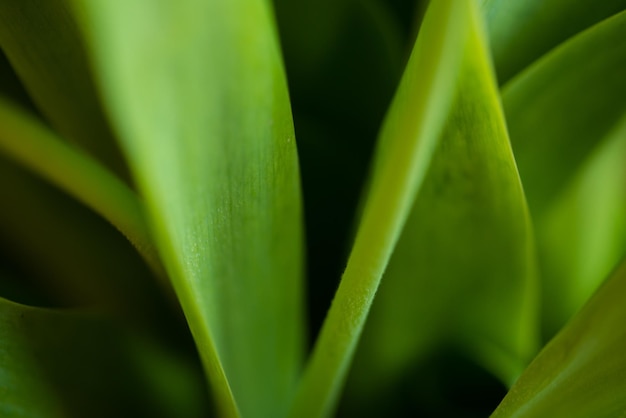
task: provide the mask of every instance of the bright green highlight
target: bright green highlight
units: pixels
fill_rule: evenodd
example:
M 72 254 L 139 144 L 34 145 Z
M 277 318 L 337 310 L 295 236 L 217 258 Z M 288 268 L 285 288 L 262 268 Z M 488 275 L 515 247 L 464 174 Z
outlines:
M 524 195 L 509 142 L 495 79 L 479 13 L 472 11 L 462 51 L 463 56 L 452 106 L 430 167 L 384 277 L 367 324 L 351 383 L 360 396 L 372 397 L 384 387 L 390 387 L 430 353 L 445 344 L 455 344 L 474 357 L 478 363 L 509 385 L 517 378 L 538 348 L 538 293 L 533 235 Z
M 107 109 L 146 205 L 157 245 L 179 298 L 206 369 L 222 416 L 278 417 L 284 414 L 295 387 L 303 356 L 302 267 L 302 221 L 297 156 L 286 82 L 269 2 L 262 0 L 240 0 L 225 2 L 190 0 L 173 2 L 92 0 L 74 2 L 78 20 L 88 27 L 87 42 L 96 77 Z
M 378 285 L 401 232 L 417 192 L 421 188 L 450 104 L 455 83 L 457 63 L 467 25 L 468 2 L 455 0 L 434 3 L 428 14 L 380 136 L 380 142 L 363 213 L 348 264 L 306 369 L 290 415 L 294 417 L 324 417 L 330 415 L 335 407 Z
M 544 310 L 545 331 L 550 335 L 555 334 L 575 312 L 579 310 L 620 260 L 626 249 L 626 237 L 623 232 L 626 227 L 626 189 L 623 182 L 626 177 L 626 118 L 587 159 L 584 165 L 578 169 L 576 176 L 542 218 L 537 221 L 538 239 L 543 259 L 545 305 Z

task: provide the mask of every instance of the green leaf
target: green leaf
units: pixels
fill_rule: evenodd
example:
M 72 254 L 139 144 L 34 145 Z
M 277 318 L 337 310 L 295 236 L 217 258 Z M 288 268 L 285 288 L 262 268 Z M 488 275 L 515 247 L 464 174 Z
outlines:
M 97 417 L 126 416 L 182 417 L 195 417 L 206 412 L 206 403 L 198 389 L 203 384 L 187 362 L 138 333 L 93 313 L 32 308 L 0 299 L 0 390 L 2 397 L 0 404 L 0 415 L 7 418 L 88 416 Z M 166 373 L 170 380 L 184 388 L 185 392 L 166 390 L 155 385 L 155 373 Z
M 156 2 L 145 0 L 94 0 L 73 2 L 77 18 L 87 30 L 90 57 L 105 104 L 146 204 L 157 245 L 182 305 L 216 395 L 222 416 L 244 416 L 275 417 L 284 414 L 300 368 L 303 346 L 302 296 L 301 291 L 302 261 L 301 207 L 296 149 L 285 78 L 269 2 L 262 0 Z
M 149 234 L 143 206 L 134 192 L 122 181 L 87 155 L 65 143 L 34 118 L 4 99 L 0 96 L 0 152 L 26 166 L 60 188 L 64 190 L 101 215 L 124 234 L 140 253 L 157 276 L 165 280 L 163 269 Z
M 384 277 L 372 309 L 351 382 L 354 391 L 371 401 L 382 388 L 388 389 L 413 366 L 443 344 L 458 344 L 488 370 L 509 385 L 521 373 L 536 351 L 538 343 L 538 293 L 533 235 L 525 199 L 508 138 L 505 122 L 480 16 L 475 10 L 468 13 L 469 28 L 460 54 L 463 56 L 451 110 L 430 167 Z
M 416 194 L 421 187 L 449 107 L 456 77 L 458 54 L 462 47 L 467 24 L 465 17 L 469 2 L 452 0 L 433 3 L 430 9 L 380 136 L 380 141 L 361 220 L 347 267 L 313 351 L 291 411 L 292 417 L 317 417 L 331 414 L 337 401 L 377 287 L 406 220 Z
M 626 35 L 626 11 L 598 24 L 570 40 L 541 59 L 509 83 L 503 89 L 503 101 L 513 148 L 531 210 L 534 215 L 540 215 L 550 201 L 567 182 L 589 153 L 610 133 L 626 114 L 626 80 L 622 70 L 626 64 L 626 43 L 622 41 Z
M 565 0 L 481 0 L 482 6 L 488 25 L 491 47 L 500 84 L 504 84 L 551 49 L 578 33 L 598 22 L 626 9 L 626 0 L 579 0 L 575 1 Z
M 552 337 L 565 323 L 589 298 L 626 251 L 626 191 L 624 187 L 626 148 L 626 118 L 615 131 L 611 133 L 578 171 L 574 179 L 541 218 L 537 220 L 537 234 L 542 261 L 544 296 L 543 320 L 546 333 Z
M 315 335 L 320 328 L 337 286 L 354 233 L 355 213 L 379 129 L 402 72 L 404 55 L 397 23 L 385 6 L 377 1 L 325 0 L 275 0 L 276 14 L 284 53 L 297 140 L 305 207 L 309 320 L 309 335 Z
M 578 254 L 575 245 L 582 240 L 590 243 L 591 236 L 585 236 L 580 218 L 575 213 L 580 210 L 605 212 L 602 218 L 610 223 L 608 209 L 597 196 L 603 189 L 608 200 L 619 199 L 621 185 L 616 184 L 611 191 L 606 179 L 595 180 L 603 187 L 590 186 L 595 196 L 585 196 L 585 209 L 571 197 L 569 203 L 563 201 L 567 188 L 587 161 L 607 143 L 622 123 L 626 114 L 626 80 L 621 72 L 626 64 L 626 44 L 622 41 L 626 35 L 626 12 L 622 12 L 594 26 L 569 40 L 542 58 L 503 87 L 503 100 L 513 148 L 532 213 L 538 228 L 542 266 L 545 332 L 550 335 L 580 306 L 606 271 L 616 260 L 619 245 L 605 254 Z M 586 270 L 583 263 L 606 259 L 591 270 Z M 606 227 L 619 233 L 619 219 L 613 218 L 617 223 Z M 601 233 L 601 227 L 585 223 L 597 233 Z M 581 288 L 582 276 L 586 276 L 589 284 Z M 586 219 L 595 218 L 599 215 L 590 212 Z M 559 299 L 554 304 L 550 302 L 553 298 Z M 594 245 L 594 252 L 602 249 Z
M 27 288 L 39 288 L 46 304 L 69 306 L 96 306 L 114 308 L 117 314 L 126 318 L 142 318 L 145 325 L 159 321 L 159 327 L 163 327 L 163 316 L 170 313 L 150 272 L 135 250 L 125 238 L 107 222 L 92 211 L 24 168 L 7 159 L 0 152 L 0 219 L 0 250 L 2 257 L 12 261 L 16 269 L 29 278 L 31 282 L 20 282 Z
M 9 0 L 1 0 L 0 5 L 0 45 L 25 86 L 32 99 L 58 132 L 65 138 L 79 145 L 123 177 L 127 178 L 127 170 L 100 105 L 94 84 L 90 74 L 80 23 L 72 19 L 69 8 L 71 3 L 67 0 L 26 0 L 17 2 Z
M 535 418 L 560 417 L 582 418 L 587 417 L 610 418 L 623 416 L 626 406 L 626 358 L 623 353 L 626 342 L 626 305 L 622 302 L 626 291 L 626 263 L 622 263 L 618 268 L 583 308 L 539 354 L 515 384 L 492 416 L 494 418 L 517 417 L 531 417 Z

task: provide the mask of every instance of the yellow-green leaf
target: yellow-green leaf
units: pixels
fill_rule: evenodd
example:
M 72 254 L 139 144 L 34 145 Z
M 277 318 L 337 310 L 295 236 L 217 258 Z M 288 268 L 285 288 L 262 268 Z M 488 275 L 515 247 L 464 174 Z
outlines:
M 626 345 L 626 305 L 623 298 L 626 293 L 626 264 L 622 262 L 618 268 L 581 310 L 541 352 L 515 384 L 492 416 L 492 418 L 548 418 L 557 417 L 580 418 L 611 418 L 622 417 L 626 408 L 626 357 L 623 350 Z
M 626 12 L 622 12 L 596 25 L 568 41 L 544 57 L 503 87 L 503 101 L 513 148 L 528 199 L 530 208 L 534 215 L 539 214 L 566 183 L 586 157 L 617 125 L 626 113 L 626 78 L 622 75 L 626 62 Z
M 626 251 L 626 189 L 623 182 L 626 177 L 626 122 L 619 127 L 590 155 L 573 180 L 537 222 L 537 236 L 543 271 L 544 331 L 550 336 L 557 332 L 575 312 L 579 310 L 617 263 Z
M 56 129 L 67 139 L 79 145 L 121 176 L 126 178 L 128 172 L 101 107 L 91 74 L 86 56 L 84 40 L 80 23 L 73 18 L 70 11 L 70 0 L 26 0 L 20 1 L 2 0 L 0 4 L 0 45 L 20 78 L 33 101 Z
M 578 211 L 576 202 L 563 203 L 563 196 L 567 192 L 567 186 L 583 175 L 580 171 L 602 147 L 606 147 L 612 135 L 618 131 L 626 116 L 626 79 L 623 75 L 626 59 L 626 12 L 622 12 L 599 23 L 569 40 L 542 58 L 504 86 L 502 96 L 513 149 L 538 233 L 543 285 L 544 315 L 543 321 L 549 334 L 555 332 L 559 327 L 585 299 L 593 289 L 593 283 L 581 294 L 578 273 L 582 273 L 596 284 L 616 260 L 615 250 L 600 256 L 609 258 L 604 266 L 595 267 L 587 273 L 575 272 L 581 265 L 569 257 L 581 258 L 590 261 L 598 256 L 572 253 L 572 246 L 578 240 L 590 240 L 589 236 L 576 236 L 577 231 L 584 234 L 579 220 L 567 215 Z M 608 208 L 597 198 L 586 196 L 585 211 L 590 220 Z M 621 185 L 610 188 L 603 187 L 609 200 L 619 199 Z M 609 213 L 603 215 L 605 222 L 617 222 L 607 228 L 619 228 L 619 218 L 608 219 Z M 555 228 L 567 231 L 568 238 L 558 232 L 555 240 Z M 616 179 L 598 179 L 599 184 L 608 184 Z M 558 299 L 551 308 L 553 297 Z M 564 262 L 571 267 L 562 268 Z
M 155 2 L 147 0 L 94 0 L 73 2 L 75 13 L 87 33 L 87 42 L 94 73 L 107 110 L 146 205 L 156 243 L 179 298 L 215 392 L 222 416 L 276 417 L 284 413 L 301 365 L 304 329 L 301 298 L 302 254 L 301 208 L 297 157 L 286 83 L 269 1 L 261 0 Z
M 564 41 L 596 23 L 626 9 L 626 0 L 578 0 L 574 1 L 566 0 L 480 0 L 488 25 L 491 47 L 500 84 L 504 84 L 540 57 Z
M 406 70 L 382 129 L 369 187 L 365 197 L 363 212 L 348 263 L 306 369 L 290 414 L 293 417 L 324 417 L 332 414 L 337 402 L 378 285 L 404 225 L 415 197 L 421 188 L 440 134 L 451 100 L 458 68 L 459 54 L 466 34 L 468 1 L 447 0 L 433 3 L 426 17 Z
M 480 16 L 476 10 L 468 10 L 468 27 L 460 53 L 463 57 L 456 83 L 454 100 L 430 167 L 384 277 L 367 326 L 353 381 L 355 391 L 373 398 L 378 390 L 393 384 L 409 368 L 444 343 L 459 345 L 482 365 L 505 382 L 510 383 L 520 374 L 536 350 L 538 342 L 538 310 L 535 256 L 532 229 L 522 188 L 508 138 L 505 122 Z

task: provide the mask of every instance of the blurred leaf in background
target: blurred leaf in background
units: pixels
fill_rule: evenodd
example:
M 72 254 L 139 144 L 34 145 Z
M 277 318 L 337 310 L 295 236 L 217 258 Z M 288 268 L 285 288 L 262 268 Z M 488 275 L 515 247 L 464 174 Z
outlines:
M 0 339 L 2 343 L 0 359 L 1 392 L 0 415 L 7 417 L 24 417 L 28 416 L 47 417 L 88 416 L 99 417 L 122 416 L 196 417 L 208 412 L 208 405 L 203 395 L 203 378 L 194 365 L 159 346 L 136 330 L 132 331 L 121 324 L 92 313 L 75 311 L 59 311 L 27 307 L 0 298 Z

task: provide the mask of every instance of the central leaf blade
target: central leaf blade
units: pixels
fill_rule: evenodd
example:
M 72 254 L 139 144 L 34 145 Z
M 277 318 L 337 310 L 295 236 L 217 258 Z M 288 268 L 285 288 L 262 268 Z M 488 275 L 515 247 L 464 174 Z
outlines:
M 261 416 L 274 417 L 282 414 L 293 387 L 301 361 L 302 339 L 301 289 L 302 251 L 301 210 L 297 157 L 285 79 L 269 3 L 261 0 L 205 1 L 95 0 L 75 3 L 77 15 L 86 29 L 95 71 L 109 112 L 147 207 L 157 244 L 177 292 L 211 380 L 223 415 Z

